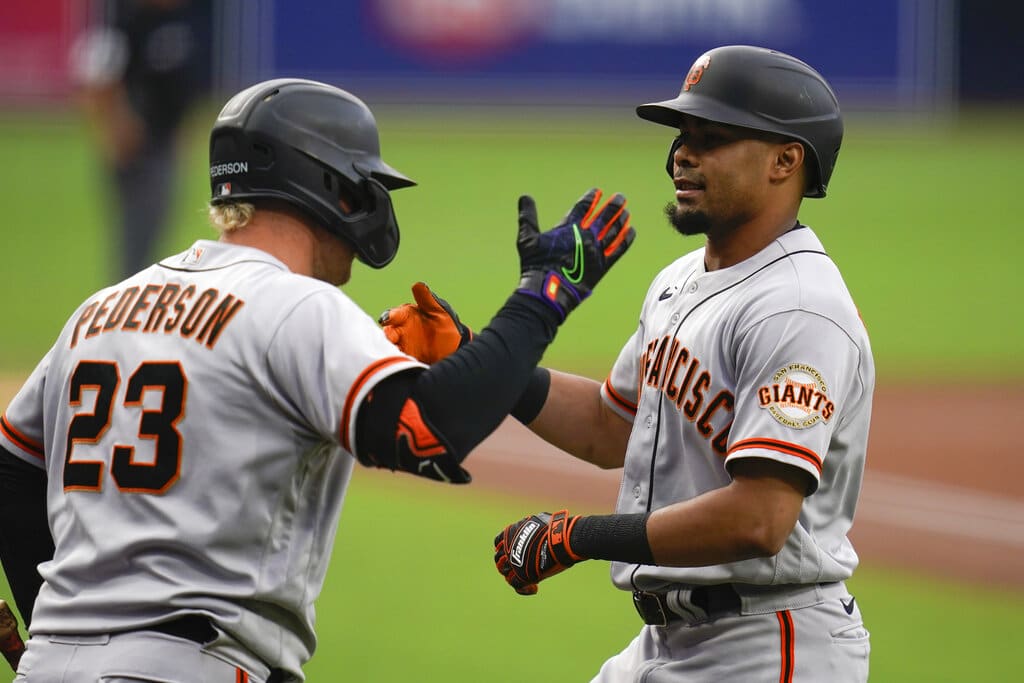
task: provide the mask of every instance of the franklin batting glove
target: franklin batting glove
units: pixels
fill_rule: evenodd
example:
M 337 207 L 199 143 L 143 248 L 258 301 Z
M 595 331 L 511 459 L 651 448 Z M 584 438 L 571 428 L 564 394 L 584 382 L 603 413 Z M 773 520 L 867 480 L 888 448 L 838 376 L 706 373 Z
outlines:
M 521 267 L 521 279 L 517 291 L 545 302 L 557 312 L 562 320 L 584 299 L 588 297 L 598 282 L 630 246 L 636 235 L 630 224 L 630 213 L 625 209 L 626 199 L 622 194 L 615 194 L 602 206 L 598 208 L 602 193 L 601 189 L 593 188 L 583 195 L 559 225 L 543 233 L 539 231 L 536 205 L 532 197 L 525 195 L 519 198 L 519 229 L 517 243 Z
M 463 324 L 449 303 L 432 292 L 424 282 L 417 282 L 411 287 L 416 304 L 407 304 L 384 311 L 378 319 L 387 338 L 405 353 L 425 363 L 432 364 L 444 359 L 473 338 L 472 330 Z
M 565 509 L 552 514 L 542 513 L 532 515 L 506 527 L 494 540 L 495 550 L 494 560 L 498 570 L 509 584 L 521 595 L 532 595 L 538 592 L 538 582 L 563 571 L 585 558 L 573 552 L 568 542 L 573 528 L 580 516 L 570 516 Z

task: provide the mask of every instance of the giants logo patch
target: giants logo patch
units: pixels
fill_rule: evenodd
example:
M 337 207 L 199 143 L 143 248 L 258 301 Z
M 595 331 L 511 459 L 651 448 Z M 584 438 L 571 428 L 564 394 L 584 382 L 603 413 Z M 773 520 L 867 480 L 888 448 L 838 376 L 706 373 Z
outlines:
M 760 387 L 757 392 L 760 407 L 768 410 L 775 419 L 782 424 L 793 428 L 802 429 L 810 427 L 821 421 L 827 422 L 834 413 L 835 406 L 828 396 L 828 388 L 820 373 L 808 364 L 792 363 L 776 371 L 772 377 L 772 383 Z

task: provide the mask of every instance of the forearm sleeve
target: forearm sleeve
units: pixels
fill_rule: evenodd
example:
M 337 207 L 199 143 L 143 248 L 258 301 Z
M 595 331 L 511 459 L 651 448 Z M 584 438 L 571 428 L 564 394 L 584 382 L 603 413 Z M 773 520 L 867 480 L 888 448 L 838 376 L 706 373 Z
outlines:
M 557 317 L 547 305 L 520 294 L 513 294 L 484 329 L 456 352 L 426 370 L 415 373 L 400 373 L 381 382 L 361 409 L 357 429 L 357 453 L 373 453 L 376 463 L 387 466 L 388 457 L 381 457 L 396 442 L 399 417 L 407 408 L 407 401 L 413 401 L 425 426 L 458 463 L 501 423 L 523 394 L 544 351 L 554 338 L 559 322 Z
M 48 523 L 46 507 L 46 474 L 44 470 L 29 464 L 0 447 L 0 521 L 0 558 L 18 610 L 27 626 L 42 580 L 37 569 L 39 564 L 53 558 L 54 546 Z
M 570 540 L 570 544 L 573 552 L 585 558 L 641 564 L 654 564 L 654 559 L 647 535 L 646 526 L 650 513 L 634 513 L 630 514 L 597 515 L 580 517 L 573 526 Z

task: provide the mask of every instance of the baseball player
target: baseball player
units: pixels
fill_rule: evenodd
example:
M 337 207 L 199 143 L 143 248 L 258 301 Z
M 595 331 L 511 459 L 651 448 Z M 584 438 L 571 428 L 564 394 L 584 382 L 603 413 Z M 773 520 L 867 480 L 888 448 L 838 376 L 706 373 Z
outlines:
M 519 198 L 520 284 L 486 328 L 454 355 L 430 367 L 401 352 L 337 286 L 347 281 L 355 258 L 376 269 L 389 264 L 398 249 L 399 232 L 389 192 L 415 183 L 382 160 L 375 118 L 363 102 L 343 90 L 313 81 L 281 79 L 256 84 L 233 97 L 219 114 L 210 135 L 211 220 L 221 233 L 91 296 L 73 313 L 54 344 L 0 418 L 0 474 L 18 479 L 22 490 L 5 504 L 34 514 L 45 496 L 45 519 L 32 519 L 39 537 L 10 540 L 3 525 L 4 566 L 15 580 L 18 608 L 31 616 L 30 639 L 18 668 L 18 682 L 120 680 L 174 682 L 299 681 L 315 647 L 314 606 L 326 572 L 344 494 L 355 462 L 452 483 L 469 482 L 462 460 L 508 414 L 557 328 L 629 246 L 634 236 L 623 196 L 588 192 L 574 207 L 567 222 L 541 234 L 531 198 Z M 26 585 L 38 561 L 42 584 Z
M 666 211 L 670 224 L 683 235 L 705 234 L 705 246 L 676 260 L 657 275 L 644 297 L 638 326 L 603 382 L 538 368 L 513 413 L 540 436 L 580 458 L 606 468 L 624 468 L 616 512 L 606 516 L 574 516 L 566 510 L 531 515 L 505 528 L 495 539 L 496 567 L 519 594 L 535 594 L 539 582 L 586 559 L 610 560 L 613 583 L 630 594 L 645 627 L 623 651 L 606 662 L 593 680 L 602 683 L 630 681 L 863 682 L 868 676 L 869 638 L 856 602 L 844 586 L 859 561 L 847 537 L 854 515 L 864 467 L 875 371 L 867 334 L 840 274 L 814 232 L 797 218 L 803 197 L 824 197 L 840 146 L 843 127 L 837 99 L 823 77 L 802 61 L 776 51 L 746 46 L 724 46 L 705 53 L 692 64 L 677 98 L 638 106 L 639 117 L 677 129 L 666 164 L 676 192 Z M 398 317 L 429 324 L 414 308 Z

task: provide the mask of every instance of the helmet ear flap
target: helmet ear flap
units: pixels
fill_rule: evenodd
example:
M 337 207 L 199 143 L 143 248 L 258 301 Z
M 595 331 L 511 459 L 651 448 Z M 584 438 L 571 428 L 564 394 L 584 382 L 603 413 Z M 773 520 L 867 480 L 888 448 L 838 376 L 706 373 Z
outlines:
M 666 171 L 670 178 L 674 178 L 674 156 L 676 152 L 682 144 L 682 136 L 676 136 L 671 143 L 668 154 L 666 164 Z
M 352 244 L 360 261 L 375 269 L 382 268 L 392 261 L 398 250 L 400 234 L 390 194 L 383 184 L 375 178 L 366 177 L 360 185 L 363 194 L 361 210 L 351 215 L 342 217 L 337 233 Z

